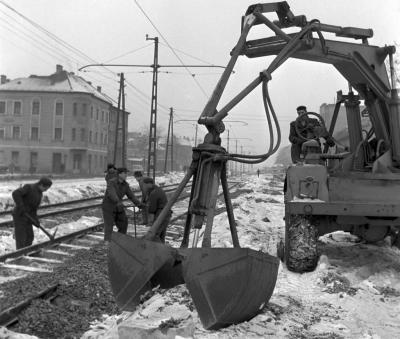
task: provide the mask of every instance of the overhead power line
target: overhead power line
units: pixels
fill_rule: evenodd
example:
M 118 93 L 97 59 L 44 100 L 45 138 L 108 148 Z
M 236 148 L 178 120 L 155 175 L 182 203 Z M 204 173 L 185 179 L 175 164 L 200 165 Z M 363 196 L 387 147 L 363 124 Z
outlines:
M 185 66 L 183 61 L 171 46 L 168 41 L 165 37 L 153 22 L 138 2 L 139 1 L 135 0 L 134 1 L 137 6 L 153 27 L 158 33 L 165 42 L 172 52 L 176 57 L 182 65 L 185 68 L 189 75 L 191 75 L 191 73 L 189 69 Z M 195 78 L 191 76 L 191 77 L 195 82 L 207 99 L 209 97 L 203 88 L 200 84 Z

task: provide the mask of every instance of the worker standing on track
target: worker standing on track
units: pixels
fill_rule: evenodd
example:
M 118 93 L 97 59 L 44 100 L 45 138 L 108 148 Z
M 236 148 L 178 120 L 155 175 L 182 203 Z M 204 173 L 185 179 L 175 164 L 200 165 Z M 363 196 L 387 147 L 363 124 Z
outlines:
M 153 179 L 148 177 L 143 180 L 144 189 L 145 189 L 147 193 L 147 200 L 148 222 L 148 226 L 151 226 L 158 217 L 166 204 L 168 200 L 166 194 L 163 189 L 155 184 Z M 163 243 L 165 242 L 166 230 L 168 226 L 169 222 L 171 218 L 172 211 L 170 211 L 162 222 L 161 227 L 160 225 L 159 230 L 155 236 L 155 240 Z
M 143 180 L 149 177 L 144 177 L 142 172 L 140 171 L 135 171 L 134 174 L 134 176 L 138 183 L 142 194 L 141 199 L 141 201 L 146 207 L 145 206 L 142 210 L 142 223 L 146 225 L 148 224 L 148 217 L 147 204 L 146 206 L 147 199 L 147 193 L 145 189 L 144 190 L 144 185 Z
M 117 227 L 120 233 L 126 234 L 128 225 L 128 221 L 123 203 L 124 196 L 127 196 L 134 204 L 140 208 L 144 205 L 137 199 L 131 190 L 128 183 L 126 181 L 128 169 L 124 168 L 117 168 L 117 177 L 111 179 L 107 181 L 107 187 L 102 205 L 104 224 L 104 241 L 110 241 L 114 223 Z
M 14 232 L 16 244 L 16 249 L 27 247 L 32 245 L 34 239 L 33 224 L 29 217 L 35 220 L 38 220 L 37 214 L 37 210 L 42 200 L 43 192 L 47 191 L 52 186 L 52 181 L 46 177 L 42 177 L 37 183 L 31 184 L 27 184 L 17 189 L 12 192 L 12 197 L 15 203 L 15 206 L 12 213 L 14 225 Z

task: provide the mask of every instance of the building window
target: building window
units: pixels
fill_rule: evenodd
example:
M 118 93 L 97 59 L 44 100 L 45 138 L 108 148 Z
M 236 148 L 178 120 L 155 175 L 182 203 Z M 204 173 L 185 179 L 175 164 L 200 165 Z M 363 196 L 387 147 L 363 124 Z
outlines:
M 56 102 L 55 111 L 55 115 L 60 116 L 64 115 L 63 114 L 63 102 L 59 101 Z
M 97 144 L 98 142 L 98 132 L 95 132 L 95 134 L 94 143 Z
M 55 128 L 54 131 L 54 140 L 62 140 L 62 128 Z
M 74 128 L 72 128 L 72 141 L 75 141 L 76 139 L 76 129 Z
M 32 103 L 32 109 L 31 114 L 34 115 L 39 115 L 40 113 L 40 101 L 36 100 L 35 99 Z
M 37 171 L 38 159 L 38 153 L 36 152 L 31 152 L 30 155 L 30 167 L 29 169 L 30 173 L 35 173 Z
M 6 101 L 0 101 L 0 114 L 6 114 Z
M 92 143 L 92 131 L 89 131 L 89 142 Z
M 13 104 L 13 114 L 16 115 L 21 115 L 22 111 L 22 102 L 20 101 L 14 101 Z
M 96 119 L 98 122 L 99 118 L 99 108 L 97 108 L 96 111 Z
M 77 116 L 78 110 L 78 104 L 77 103 L 73 103 L 73 115 L 76 116 Z
M 81 140 L 82 142 L 85 141 L 85 129 L 83 128 L 81 128 Z
M 19 152 L 17 151 L 12 151 L 11 155 L 12 161 L 12 162 L 14 165 L 18 165 L 19 163 Z
M 13 130 L 12 138 L 15 139 L 20 139 L 21 137 L 21 127 L 19 126 L 13 126 L 12 132 Z
M 39 138 L 39 128 L 37 127 L 31 127 L 31 140 L 38 140 Z
M 84 103 L 82 105 L 82 116 L 86 116 L 87 112 L 87 105 L 88 104 Z
M 104 137 L 104 144 L 107 144 L 108 134 L 105 134 Z
M 103 109 L 102 112 L 101 121 L 104 122 L 104 117 L 105 113 Z
M 100 142 L 98 143 L 103 144 L 104 143 L 103 134 L 102 132 L 100 135 Z
M 90 118 L 93 119 L 94 117 L 94 110 L 93 105 L 91 105 L 91 109 Z
M 5 139 L 5 128 L 3 127 L 4 128 L 0 128 L 0 140 Z

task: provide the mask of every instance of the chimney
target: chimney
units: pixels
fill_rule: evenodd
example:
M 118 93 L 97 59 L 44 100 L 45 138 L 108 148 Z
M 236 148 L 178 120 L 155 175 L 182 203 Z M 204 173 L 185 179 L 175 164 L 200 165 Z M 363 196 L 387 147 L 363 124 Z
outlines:
M 59 73 L 63 71 L 63 66 L 59 64 L 57 64 L 56 67 L 56 73 Z
M 92 82 L 91 81 L 87 81 L 88 84 L 91 85 L 92 85 Z
M 1 75 L 1 82 L 0 83 L 3 84 L 7 83 L 7 76 L 5 75 Z
M 101 92 L 101 88 L 102 90 L 101 86 L 97 86 L 97 91 L 100 92 Z

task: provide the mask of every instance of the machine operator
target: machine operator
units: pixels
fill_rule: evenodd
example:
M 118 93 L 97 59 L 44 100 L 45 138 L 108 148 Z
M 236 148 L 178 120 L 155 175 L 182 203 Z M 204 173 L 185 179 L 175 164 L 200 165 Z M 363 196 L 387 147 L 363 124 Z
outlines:
M 291 158 L 293 163 L 297 163 L 301 161 L 302 148 L 303 144 L 306 140 L 302 138 L 312 139 L 316 139 L 319 144 L 319 136 L 316 132 L 316 128 L 322 127 L 318 120 L 310 117 L 304 114 L 301 118 L 291 122 L 290 127 L 289 141 L 291 142 Z M 322 136 L 326 139 L 326 143 L 331 147 L 335 145 L 335 143 L 331 137 L 326 133 Z M 303 105 L 297 107 L 297 116 L 307 113 L 307 108 Z M 296 123 L 299 128 L 301 136 L 299 136 L 296 130 Z

